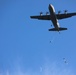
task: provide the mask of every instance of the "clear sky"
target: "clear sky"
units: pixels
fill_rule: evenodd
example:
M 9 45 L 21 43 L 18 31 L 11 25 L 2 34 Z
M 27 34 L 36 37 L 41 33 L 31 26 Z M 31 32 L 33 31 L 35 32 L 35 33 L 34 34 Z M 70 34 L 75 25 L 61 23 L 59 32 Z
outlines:
M 49 32 L 48 30 L 49 28 L 53 28 L 53 26 L 51 27 L 52 22 L 50 21 L 44 21 L 31 19 L 30 16 L 35 15 L 40 15 L 38 14 L 42 11 L 44 15 L 48 10 L 48 5 L 51 4 L 55 7 L 56 12 L 57 14 L 60 9 L 63 14 L 65 9 L 69 11 L 67 12 L 76 12 L 76 1 L 74 0 L 67 0 L 69 1 L 63 0 L 0 0 L 0 75 L 76 75 L 76 37 L 76 17 L 72 17 L 67 19 L 64 19 L 59 21 L 61 27 L 67 27 L 68 29 L 67 31 L 63 31 L 59 34 L 58 32 Z M 65 63 L 65 61 L 66 59 L 67 63 Z M 65 58 L 65 60 L 62 59 Z M 50 42 L 51 40 L 51 44 Z

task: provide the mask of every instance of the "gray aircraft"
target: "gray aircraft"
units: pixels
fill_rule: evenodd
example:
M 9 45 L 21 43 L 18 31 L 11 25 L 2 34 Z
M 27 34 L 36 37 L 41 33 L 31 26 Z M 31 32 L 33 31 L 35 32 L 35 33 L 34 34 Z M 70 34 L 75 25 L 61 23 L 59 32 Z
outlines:
M 42 20 L 51 20 L 54 26 L 54 28 L 48 30 L 51 31 L 58 31 L 67 30 L 67 28 L 61 27 L 60 26 L 58 20 L 68 18 L 76 15 L 76 11 L 75 13 L 67 13 L 67 10 L 65 10 L 65 13 L 61 14 L 59 10 L 58 14 L 55 13 L 55 10 L 53 5 L 51 4 L 49 4 L 49 9 L 50 15 L 49 15 L 47 11 L 46 14 L 47 15 L 42 15 L 42 11 L 39 16 L 30 16 L 30 18 L 32 18 Z

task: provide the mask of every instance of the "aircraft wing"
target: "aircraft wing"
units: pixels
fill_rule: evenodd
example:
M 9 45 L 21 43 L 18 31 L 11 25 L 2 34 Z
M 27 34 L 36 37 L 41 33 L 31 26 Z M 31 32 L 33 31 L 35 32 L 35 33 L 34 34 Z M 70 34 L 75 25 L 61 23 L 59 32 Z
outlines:
M 58 20 L 68 18 L 76 15 L 76 13 L 65 13 L 63 14 L 56 14 L 57 19 L 60 19 Z M 30 16 L 30 18 L 42 20 L 51 20 L 52 19 L 51 15 L 41 15 L 39 16 Z
M 32 18 L 42 20 L 51 20 L 51 16 L 49 15 L 43 15 L 39 16 L 30 16 L 30 18 Z
M 58 20 L 59 19 L 63 19 L 71 17 L 76 15 L 76 13 L 66 13 L 62 14 L 56 14 Z

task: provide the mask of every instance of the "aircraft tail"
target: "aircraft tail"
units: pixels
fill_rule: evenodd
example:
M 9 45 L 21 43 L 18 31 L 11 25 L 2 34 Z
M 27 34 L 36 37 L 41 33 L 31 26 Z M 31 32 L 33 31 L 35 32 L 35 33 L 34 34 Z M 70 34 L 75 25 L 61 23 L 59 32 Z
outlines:
M 60 31 L 67 30 L 67 28 L 64 28 L 60 27 L 59 29 L 53 28 L 48 30 L 51 31 Z

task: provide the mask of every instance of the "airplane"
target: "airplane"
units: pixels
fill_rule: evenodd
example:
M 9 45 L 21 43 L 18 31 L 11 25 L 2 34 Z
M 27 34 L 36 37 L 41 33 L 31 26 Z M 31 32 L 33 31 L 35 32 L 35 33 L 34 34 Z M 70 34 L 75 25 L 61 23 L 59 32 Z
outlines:
M 51 20 L 54 26 L 54 28 L 48 30 L 51 31 L 58 31 L 58 32 L 63 30 L 67 30 L 67 28 L 61 27 L 60 26 L 58 20 L 68 18 L 76 15 L 76 11 L 75 13 L 67 13 L 67 10 L 64 11 L 66 12 L 61 14 L 59 10 L 58 14 L 55 13 L 55 10 L 53 5 L 51 4 L 49 4 L 49 8 L 48 6 L 50 14 L 49 15 L 47 11 L 46 14 L 47 15 L 42 15 L 42 11 L 39 16 L 31 16 L 29 17 L 33 19 L 44 20 Z

